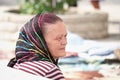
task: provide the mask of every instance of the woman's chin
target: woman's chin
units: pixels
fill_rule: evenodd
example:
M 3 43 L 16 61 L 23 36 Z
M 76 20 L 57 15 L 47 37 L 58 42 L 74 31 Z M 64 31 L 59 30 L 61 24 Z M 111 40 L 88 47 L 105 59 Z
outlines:
M 66 56 L 66 52 L 62 52 L 62 55 L 59 57 L 65 57 Z

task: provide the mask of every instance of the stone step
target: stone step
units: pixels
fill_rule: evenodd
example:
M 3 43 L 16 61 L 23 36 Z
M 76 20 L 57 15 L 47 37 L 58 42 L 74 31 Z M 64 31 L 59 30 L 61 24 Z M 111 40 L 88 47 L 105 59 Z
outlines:
M 19 24 L 11 22 L 5 22 L 1 21 L 0 24 L 0 32 L 6 32 L 13 33 L 18 32 L 19 28 L 19 26 L 22 24 Z
M 33 15 L 26 15 L 14 13 L 7 12 L 3 12 L 1 13 L 0 14 L 0 21 L 5 21 L 9 22 L 22 23 L 23 24 L 24 23 L 33 17 Z
M 0 40 L 11 41 L 16 41 L 18 37 L 18 33 L 14 33 L 13 35 L 13 33 L 9 33 L 5 32 L 7 33 L 3 32 L 5 33 L 1 32 L 0 33 Z

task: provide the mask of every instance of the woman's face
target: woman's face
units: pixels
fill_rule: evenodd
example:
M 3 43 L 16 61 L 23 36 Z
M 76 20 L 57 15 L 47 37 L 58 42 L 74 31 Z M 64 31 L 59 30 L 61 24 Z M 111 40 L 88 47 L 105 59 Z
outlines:
M 54 58 L 55 59 L 59 59 L 57 58 L 62 57 L 66 55 L 65 48 L 65 47 L 67 43 L 67 38 L 66 40 L 67 33 L 65 25 L 62 21 L 59 21 L 54 24 L 46 24 L 45 26 L 46 28 L 44 36 L 48 47 L 49 49 L 49 50 Z

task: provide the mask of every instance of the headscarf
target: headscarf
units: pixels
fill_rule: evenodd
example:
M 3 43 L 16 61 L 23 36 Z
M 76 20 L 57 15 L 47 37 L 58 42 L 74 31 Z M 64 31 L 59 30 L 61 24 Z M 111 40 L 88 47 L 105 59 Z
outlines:
M 47 17 L 48 15 L 50 19 L 50 15 L 51 17 L 51 19 L 55 19 L 56 18 L 52 18 L 52 16 L 57 17 L 58 19 L 58 17 L 52 14 L 48 14 L 48 13 L 46 14 L 38 14 L 34 17 L 22 27 L 20 31 L 18 40 L 17 40 L 15 53 L 16 57 L 10 60 L 10 63 L 9 61 L 8 66 L 12 67 L 16 64 L 14 63 L 20 63 L 28 61 L 48 61 L 54 63 L 56 66 L 58 61 L 55 61 L 50 52 L 46 43 L 42 32 L 43 18 L 46 17 L 46 19 L 43 20 L 48 23 L 52 23 L 53 22 L 48 22 L 52 20 L 47 20 Z

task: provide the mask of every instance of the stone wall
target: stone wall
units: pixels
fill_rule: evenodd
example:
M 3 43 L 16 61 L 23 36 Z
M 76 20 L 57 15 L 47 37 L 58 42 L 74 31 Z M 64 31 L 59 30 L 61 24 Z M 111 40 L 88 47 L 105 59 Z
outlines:
M 103 38 L 108 36 L 108 14 L 104 12 L 100 11 L 96 11 L 92 12 L 87 12 L 83 14 L 66 15 L 62 16 L 60 14 L 60 18 L 61 16 L 67 25 L 67 28 L 72 32 L 79 34 L 81 37 L 89 39 L 98 39 Z

